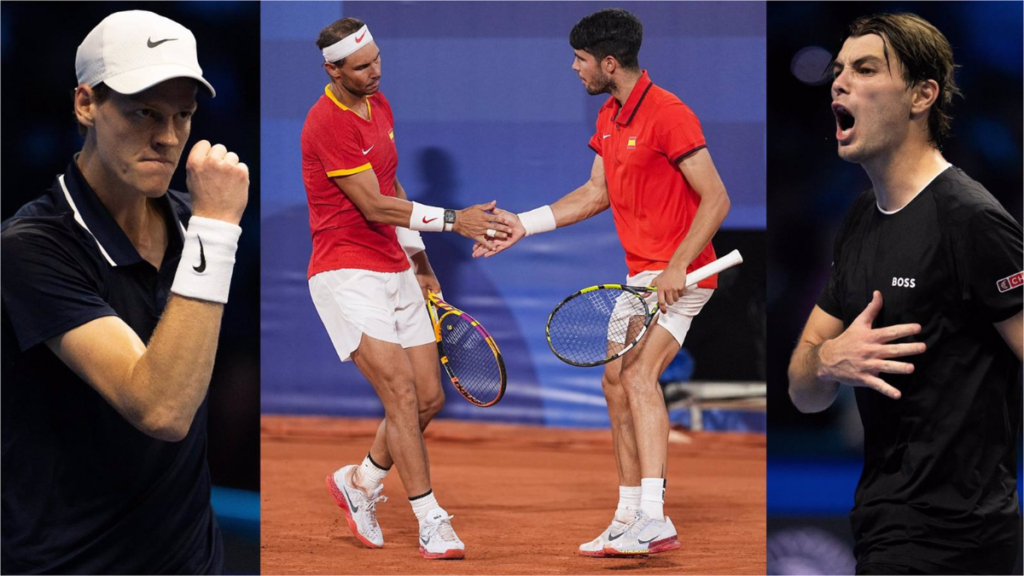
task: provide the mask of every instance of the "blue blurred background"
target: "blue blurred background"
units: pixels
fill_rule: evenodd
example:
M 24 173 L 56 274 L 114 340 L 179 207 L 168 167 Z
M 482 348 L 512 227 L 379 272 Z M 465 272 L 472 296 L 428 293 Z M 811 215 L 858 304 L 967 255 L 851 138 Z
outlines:
M 568 32 L 582 17 L 613 4 L 584 2 L 346 3 L 266 3 L 262 5 L 262 90 L 261 94 L 263 191 L 262 302 L 262 411 L 266 413 L 373 417 L 383 415 L 377 396 L 351 363 L 341 365 L 311 302 L 305 277 L 311 247 L 306 198 L 301 176 L 299 137 L 306 114 L 329 82 L 315 40 L 322 28 L 343 16 L 355 16 L 367 23 L 382 53 L 382 91 L 392 103 L 399 159 L 398 177 L 412 200 L 455 208 L 496 199 L 506 210 L 523 211 L 551 202 L 587 181 L 594 154 L 586 147 L 605 96 L 587 96 L 573 70 Z M 681 370 L 698 380 L 764 381 L 765 72 L 764 3 L 628 3 L 644 25 L 644 42 L 638 58 L 654 82 L 677 94 L 700 118 L 710 150 L 733 201 L 732 211 L 714 242 L 719 255 L 739 247 L 748 262 L 721 275 L 721 288 L 692 327 L 687 346 L 694 360 Z M 511 251 L 487 260 L 471 260 L 471 242 L 453 234 L 423 234 L 446 299 L 477 317 L 495 337 L 508 364 L 509 390 L 500 405 L 482 410 L 465 402 L 451 389 L 442 417 L 572 427 L 607 427 L 609 422 L 600 384 L 600 368 L 578 369 L 559 362 L 548 350 L 543 330 L 548 313 L 564 297 L 586 285 L 623 281 L 627 270 L 609 212 L 584 223 L 523 241 Z M 707 427 L 765 431 L 764 411 L 759 413 L 705 417 Z
M 62 173 L 82 144 L 72 110 L 72 91 L 76 87 L 75 58 L 77 47 L 93 27 L 112 12 L 135 9 L 151 10 L 185 25 L 196 35 L 203 76 L 217 89 L 217 98 L 200 97 L 188 148 L 203 137 L 223 143 L 250 165 L 250 200 L 245 213 L 229 305 L 225 311 L 209 399 L 209 466 L 214 487 L 212 501 L 225 537 L 226 569 L 229 573 L 257 573 L 259 569 L 259 451 L 258 270 L 260 190 L 258 101 L 259 7 L 257 3 L 235 2 L 3 2 L 0 6 L 0 36 L 4 92 L 0 112 L 3 127 L 0 217 L 8 218 L 22 205 L 47 191 L 58 173 Z M 183 161 L 170 187 L 186 191 Z M 226 27 L 242 33 L 225 35 Z
M 862 167 L 841 161 L 836 154 L 834 118 L 830 109 L 829 81 L 814 85 L 837 50 L 848 25 L 858 16 L 881 12 L 906 11 L 917 13 L 940 29 L 951 42 L 958 65 L 957 81 L 966 97 L 953 101 L 953 137 L 942 147 L 945 158 L 983 184 L 1019 222 L 1022 209 L 1022 128 L 1024 121 L 1022 82 L 1022 4 L 967 2 L 802 3 L 770 2 L 767 9 L 768 37 L 768 126 L 771 144 L 768 154 L 768 188 L 770 196 L 768 259 L 769 352 L 768 371 L 769 433 L 768 444 L 768 574 L 849 574 L 853 571 L 852 540 L 847 518 L 861 469 L 863 433 L 852 393 L 845 389 L 834 406 L 821 414 L 799 415 L 788 399 L 786 370 L 792 349 L 827 277 L 835 235 L 848 206 L 859 192 L 871 187 Z

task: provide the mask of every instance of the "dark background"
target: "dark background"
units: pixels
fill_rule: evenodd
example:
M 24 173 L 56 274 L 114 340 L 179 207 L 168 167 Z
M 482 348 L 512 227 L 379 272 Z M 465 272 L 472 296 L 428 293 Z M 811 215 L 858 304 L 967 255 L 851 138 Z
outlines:
M 213 502 L 226 537 L 228 571 L 258 571 L 259 471 L 259 289 L 258 285 L 259 245 L 259 4 L 242 2 L 118 3 L 109 2 L 55 3 L 4 2 L 0 5 L 2 50 L 2 132 L 0 216 L 8 219 L 21 205 L 43 194 L 83 145 L 72 112 L 72 90 L 76 87 L 75 58 L 77 47 L 93 27 L 112 12 L 139 9 L 155 12 L 188 27 L 197 38 L 200 65 L 205 78 L 215 87 L 218 96 L 212 100 L 200 90 L 199 106 L 192 123 L 192 132 L 171 187 L 186 191 L 184 160 L 193 143 L 203 138 L 224 144 L 249 165 L 251 184 L 229 302 L 226 307 L 216 363 L 210 389 L 209 460 L 214 489 Z
M 833 407 L 816 415 L 799 414 L 788 399 L 786 371 L 790 354 L 828 274 L 835 234 L 850 203 L 871 185 L 862 167 L 837 158 L 829 81 L 815 87 L 799 80 L 790 68 L 794 57 L 803 47 L 818 46 L 835 55 L 849 23 L 859 16 L 880 12 L 910 11 L 920 15 L 941 30 L 951 42 L 956 63 L 962 66 L 955 77 L 966 98 L 953 100 L 953 137 L 942 146 L 945 158 L 985 186 L 1019 222 L 1022 211 L 1022 3 L 928 3 L 898 2 L 874 3 L 769 3 L 767 12 L 768 34 L 768 264 L 768 329 L 769 460 L 768 469 L 769 573 L 790 573 L 802 566 L 814 573 L 840 573 L 851 559 L 848 548 L 831 544 L 851 541 L 845 517 L 853 503 L 853 491 L 860 473 L 862 432 L 852 393 L 845 389 Z

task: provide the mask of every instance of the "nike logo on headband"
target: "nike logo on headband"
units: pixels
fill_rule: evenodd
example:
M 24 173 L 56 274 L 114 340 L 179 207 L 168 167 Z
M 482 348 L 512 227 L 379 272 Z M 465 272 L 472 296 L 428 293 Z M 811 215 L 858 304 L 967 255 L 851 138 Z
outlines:
M 170 38 L 153 42 L 150 37 L 147 40 L 147 45 L 150 49 L 158 46 L 166 42 L 173 41 L 177 40 L 177 38 Z
M 356 44 L 360 43 L 365 36 L 366 34 L 366 32 L 364 32 L 363 35 L 360 36 L 355 39 Z

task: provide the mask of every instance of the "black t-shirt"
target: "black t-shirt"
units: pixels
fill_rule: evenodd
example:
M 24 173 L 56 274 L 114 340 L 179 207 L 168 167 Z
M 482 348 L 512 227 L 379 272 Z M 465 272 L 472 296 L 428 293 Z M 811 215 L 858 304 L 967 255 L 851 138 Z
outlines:
M 1016 485 L 1016 442 L 1021 426 L 1022 398 L 1018 377 L 1020 362 L 992 325 L 1022 311 L 1022 228 L 981 185 L 956 168 L 950 166 L 899 212 L 885 214 L 877 207 L 873 190 L 860 195 L 851 206 L 836 242 L 829 282 L 818 299 L 818 306 L 848 327 L 870 302 L 874 290 L 882 291 L 883 305 L 873 327 L 919 322 L 922 333 L 896 342 L 926 342 L 926 353 L 901 359 L 916 365 L 912 375 L 880 374 L 881 378 L 901 391 L 901 400 L 892 400 L 869 388 L 856 388 L 855 394 L 865 433 L 865 462 L 851 515 L 858 564 L 877 562 L 909 565 L 926 571 L 1004 574 L 1013 567 L 1022 532 Z
M 220 573 L 223 569 L 222 540 L 210 502 L 210 483 L 207 462 L 207 401 L 201 405 L 185 438 L 179 442 L 163 442 L 140 432 L 48 349 L 44 341 L 97 318 L 117 315 L 147 343 L 166 304 L 183 245 L 183 227 L 191 213 L 187 195 L 170 191 L 158 201 L 167 225 L 168 246 L 159 271 L 143 259 L 85 181 L 73 161 L 66 172 L 56 180 L 49 193 L 24 206 L 3 224 L 0 239 L 2 274 L 2 468 L 2 546 L 0 570 L 4 573 Z

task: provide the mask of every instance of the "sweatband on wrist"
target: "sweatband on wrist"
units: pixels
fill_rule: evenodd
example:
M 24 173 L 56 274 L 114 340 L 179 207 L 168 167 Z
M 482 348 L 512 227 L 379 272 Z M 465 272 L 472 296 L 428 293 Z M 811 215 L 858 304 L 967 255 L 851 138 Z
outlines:
M 362 28 L 333 44 L 322 49 L 322 53 L 326 62 L 331 63 L 339 61 L 347 57 L 361 48 L 373 41 L 373 36 L 368 32 L 368 28 L 365 24 Z
M 525 230 L 527 236 L 554 230 L 557 226 L 555 217 L 552 210 L 548 204 L 539 208 L 526 212 L 518 214 L 519 219 Z
M 228 296 L 238 242 L 241 232 L 241 227 L 221 220 L 192 216 L 186 232 L 180 260 L 171 289 L 173 293 L 192 298 L 225 304 L 228 300 Z
M 396 235 L 399 243 L 409 258 L 420 252 L 426 251 L 421 235 L 417 231 L 402 227 L 396 226 Z
M 444 215 L 445 209 L 421 204 L 416 202 L 412 202 L 413 208 L 408 228 L 412 230 L 440 232 L 445 230 Z

